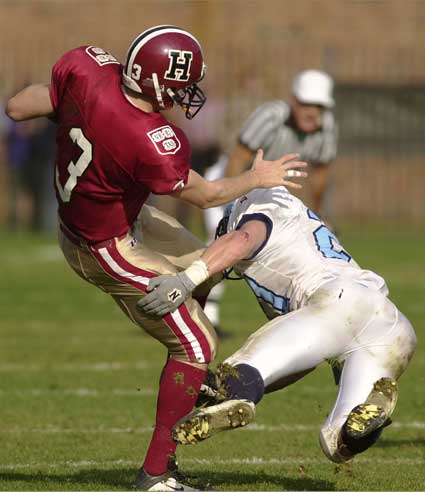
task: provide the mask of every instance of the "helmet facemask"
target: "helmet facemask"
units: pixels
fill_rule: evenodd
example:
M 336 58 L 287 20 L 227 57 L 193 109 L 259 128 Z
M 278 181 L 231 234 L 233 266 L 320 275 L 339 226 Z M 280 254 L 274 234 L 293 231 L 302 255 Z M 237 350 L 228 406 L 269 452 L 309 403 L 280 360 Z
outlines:
M 195 83 L 176 91 L 169 88 L 167 91 L 167 93 L 174 103 L 180 106 L 184 112 L 187 119 L 193 119 L 203 106 L 205 103 L 207 98 L 201 88 Z
M 234 203 L 232 202 L 227 205 L 226 206 L 223 213 L 223 216 L 219 222 L 216 229 L 214 238 L 215 240 L 224 235 L 228 232 L 228 225 L 230 217 L 231 214 L 233 209 Z

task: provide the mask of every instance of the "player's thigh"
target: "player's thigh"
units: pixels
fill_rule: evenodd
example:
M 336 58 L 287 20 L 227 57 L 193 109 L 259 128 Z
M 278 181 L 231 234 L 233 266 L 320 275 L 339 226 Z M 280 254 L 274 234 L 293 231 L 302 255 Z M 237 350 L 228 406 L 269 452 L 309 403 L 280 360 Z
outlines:
M 413 352 L 416 340 L 413 329 L 408 321 L 396 307 L 382 292 L 349 279 L 342 278 L 328 283 L 317 290 L 311 297 L 308 304 L 309 312 L 315 319 L 325 342 L 333 347 L 332 337 L 337 343 L 339 350 L 334 353 L 333 357 L 338 357 L 341 361 L 346 359 L 352 353 L 366 349 L 382 364 L 399 365 L 401 369 L 393 369 L 395 375 L 406 367 L 409 358 Z
M 364 402 L 373 388 L 375 382 L 382 378 L 389 378 L 397 380 L 406 369 L 414 351 L 416 340 L 414 331 L 409 321 L 387 298 L 378 311 L 383 313 L 382 320 L 379 316 L 373 320 L 377 326 L 368 326 L 368 330 L 385 333 L 367 344 L 361 345 L 346 356 L 342 372 L 337 399 L 324 427 L 340 428 L 345 421 L 349 412 L 356 406 Z
M 175 219 L 164 212 L 157 209 L 151 206 L 144 206 L 141 211 L 135 226 L 136 228 L 136 235 L 141 237 L 141 243 L 148 248 L 153 251 L 160 254 L 165 258 L 179 271 L 183 270 L 195 261 L 199 259 L 205 249 L 205 244 Z M 208 279 L 194 290 L 194 297 L 206 297 L 211 289 L 222 279 L 221 272 Z M 138 227 L 143 233 L 138 232 Z
M 151 336 L 159 341 L 167 348 L 169 355 L 175 359 L 197 363 L 209 363 L 215 358 L 217 347 L 217 337 L 213 327 L 198 303 L 193 299 L 189 299 L 176 310 L 162 318 L 147 316 L 137 307 L 137 302 L 142 296 L 137 292 L 123 293 L 112 295 L 118 305 L 129 318 Z
M 325 308 L 319 317 L 317 311 L 308 307 L 305 307 L 291 313 L 275 318 L 249 337 L 245 344 L 226 361 L 233 365 L 240 363 L 250 364 L 257 368 L 265 381 L 266 387 L 273 387 L 281 381 L 293 382 L 291 378 L 299 374 L 307 373 L 328 358 L 342 352 L 344 346 L 338 338 L 332 336 L 332 328 L 327 321 L 330 315 Z
M 145 295 L 145 288 L 140 291 L 136 287 L 135 291 L 123 293 L 119 290 L 113 293 L 114 298 L 132 320 L 152 336 L 160 341 L 168 348 L 170 355 L 177 359 L 190 360 L 196 362 L 209 362 L 215 357 L 217 344 L 216 334 L 213 327 L 199 305 L 194 299 L 190 298 L 174 312 L 162 318 L 150 317 L 145 315 L 137 306 L 137 301 Z M 134 245 L 127 238 L 116 243 L 116 250 L 123 259 L 123 266 L 128 265 L 128 269 L 141 277 L 148 272 L 151 276 L 169 273 L 174 273 L 178 270 L 175 265 L 164 256 L 149 248 L 143 243 Z
M 143 244 L 153 251 L 156 251 L 165 257 L 180 270 L 187 268 L 191 263 L 199 258 L 206 247 L 204 243 L 181 224 L 174 218 L 152 206 L 143 206 L 135 226 L 141 228 Z
M 354 347 L 354 351 L 362 352 L 364 349 L 372 356 L 374 360 L 389 372 L 390 376 L 394 379 L 398 379 L 402 373 L 406 370 L 408 364 L 413 355 L 416 345 L 416 335 L 410 322 L 387 297 L 386 297 L 377 292 L 372 295 L 376 297 L 374 304 L 375 309 L 374 314 L 365 328 L 357 337 L 358 347 Z
M 237 361 L 244 362 L 255 366 L 263 376 L 267 387 L 273 387 L 281 381 L 292 381 L 298 375 L 310 370 L 327 359 L 343 357 L 351 347 L 358 347 L 357 336 L 367 324 L 374 310 L 373 304 L 369 303 L 365 294 L 366 288 L 353 286 L 351 282 L 332 281 L 319 288 L 311 297 L 305 307 L 274 319 L 252 335 L 241 349 L 231 359 L 233 365 Z
M 130 234 L 121 240 L 110 241 L 105 247 L 80 249 L 64 238 L 66 256 L 72 268 L 81 276 L 105 292 L 111 295 L 126 315 L 134 322 L 152 336 L 166 346 L 171 356 L 177 359 L 203 363 L 209 362 L 215 357 L 217 342 L 214 329 L 197 302 L 191 298 L 174 312 L 162 318 L 151 318 L 144 315 L 137 307 L 137 303 L 146 293 L 146 289 L 151 278 L 157 275 L 176 272 L 176 267 L 164 257 L 138 242 Z

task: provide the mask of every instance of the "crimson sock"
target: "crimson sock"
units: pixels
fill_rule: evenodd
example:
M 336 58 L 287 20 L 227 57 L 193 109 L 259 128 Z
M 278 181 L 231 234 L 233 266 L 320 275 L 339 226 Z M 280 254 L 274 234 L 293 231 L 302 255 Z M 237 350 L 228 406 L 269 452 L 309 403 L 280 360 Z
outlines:
M 176 422 L 192 410 L 197 399 L 200 387 L 204 380 L 206 371 L 185 363 L 172 359 L 168 359 L 167 363 L 163 370 L 160 383 L 157 404 L 156 424 L 149 448 L 143 466 L 144 470 L 151 475 L 159 475 L 166 472 L 168 468 L 168 460 L 174 453 L 177 445 L 172 438 L 172 429 Z

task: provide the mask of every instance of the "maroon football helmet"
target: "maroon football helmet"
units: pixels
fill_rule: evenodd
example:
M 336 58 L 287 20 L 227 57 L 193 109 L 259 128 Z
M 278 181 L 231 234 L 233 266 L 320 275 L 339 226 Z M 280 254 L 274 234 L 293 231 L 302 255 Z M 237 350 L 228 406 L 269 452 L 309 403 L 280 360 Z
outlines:
M 206 97 L 197 84 L 204 77 L 206 69 L 203 59 L 202 49 L 196 38 L 188 32 L 175 26 L 161 25 L 148 29 L 135 38 L 129 48 L 123 73 L 123 84 L 132 90 L 155 98 L 162 109 L 170 108 L 175 104 L 180 105 L 185 112 L 187 118 L 191 119 L 196 115 L 206 101 Z

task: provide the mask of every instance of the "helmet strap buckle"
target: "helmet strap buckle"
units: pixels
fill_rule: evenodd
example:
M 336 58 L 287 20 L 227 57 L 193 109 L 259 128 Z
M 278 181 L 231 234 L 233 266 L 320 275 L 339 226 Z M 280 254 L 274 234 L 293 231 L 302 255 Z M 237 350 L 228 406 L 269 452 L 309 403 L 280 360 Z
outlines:
M 158 77 L 156 73 L 152 73 L 152 78 L 154 90 L 155 90 L 156 98 L 161 109 L 165 109 L 165 105 L 162 97 L 161 88 L 159 82 Z

